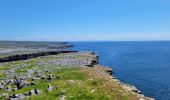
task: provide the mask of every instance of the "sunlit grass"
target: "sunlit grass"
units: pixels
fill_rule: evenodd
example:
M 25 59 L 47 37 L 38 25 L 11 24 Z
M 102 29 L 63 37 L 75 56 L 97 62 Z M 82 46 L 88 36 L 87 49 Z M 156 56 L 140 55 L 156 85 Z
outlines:
M 37 57 L 39 58 L 35 58 L 23 61 L 17 61 L 13 62 L 5 63 L 0 67 L 0 70 L 3 71 L 11 69 L 17 66 L 21 66 L 26 65 L 20 69 L 15 70 L 16 74 L 21 74 L 21 75 L 30 69 L 37 68 L 37 71 L 41 70 L 43 74 L 47 77 L 50 73 L 53 77 L 54 78 L 50 81 L 46 79 L 39 79 L 32 81 L 31 79 L 27 79 L 28 83 L 34 82 L 38 84 L 36 85 L 28 86 L 16 91 L 11 91 L 10 94 L 11 95 L 15 93 L 20 94 L 24 94 L 25 92 L 29 92 L 30 90 L 37 89 L 42 91 L 42 93 L 38 95 L 33 95 L 26 99 L 31 100 L 58 100 L 63 96 L 65 96 L 66 100 L 137 100 L 138 98 L 134 95 L 133 95 L 129 92 L 125 91 L 115 82 L 111 81 L 111 79 L 107 77 L 108 78 L 106 78 L 99 74 L 101 71 L 100 67 L 89 68 L 87 67 L 83 68 L 79 66 L 64 67 L 60 66 L 47 66 L 50 70 L 50 72 L 45 72 L 44 69 L 45 65 L 38 66 L 37 63 L 41 62 L 42 61 L 46 63 L 49 61 L 54 60 L 61 59 L 63 58 Z M 54 88 L 51 92 L 46 92 L 47 88 L 49 84 Z M 2 73 L 1 75 L 0 73 L 0 78 L 2 77 L 6 77 L 4 73 Z M 56 78 L 59 74 L 60 75 L 62 79 L 60 80 Z M 70 58 L 72 59 L 82 57 L 80 56 Z M 3 93 L 2 89 L 1 91 L 0 89 L 0 93 Z M 59 56 L 64 56 L 64 53 Z M 37 74 L 37 72 L 34 72 L 34 74 Z M 13 84 L 9 86 L 13 87 Z

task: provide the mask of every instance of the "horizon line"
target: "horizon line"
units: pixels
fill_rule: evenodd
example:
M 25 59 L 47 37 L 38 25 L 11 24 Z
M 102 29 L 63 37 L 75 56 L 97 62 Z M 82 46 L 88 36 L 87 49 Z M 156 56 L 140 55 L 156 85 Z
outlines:
M 0 40 L 0 42 L 146 42 L 144 41 L 149 42 L 150 42 L 154 41 L 152 42 L 156 41 L 154 42 L 159 41 L 170 41 L 170 39 L 166 40 L 161 39 L 163 40 L 158 40 L 154 39 L 156 40 L 71 40 L 67 41 L 63 40 L 64 41 L 58 40 L 59 41 L 49 40 Z

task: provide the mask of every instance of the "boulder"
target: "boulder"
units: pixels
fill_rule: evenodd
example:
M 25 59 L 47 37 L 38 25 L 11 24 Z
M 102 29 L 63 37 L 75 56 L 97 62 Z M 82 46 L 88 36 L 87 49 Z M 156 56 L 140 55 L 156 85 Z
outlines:
M 8 85 L 5 89 L 6 92 L 10 92 L 11 91 L 11 87 L 9 86 Z
M 15 79 L 14 84 L 18 87 L 16 88 L 20 89 L 29 85 L 27 81 L 21 78 L 16 78 L 15 76 Z
M 50 92 L 54 89 L 53 88 L 49 83 L 47 90 L 45 91 Z
M 40 78 L 42 79 L 46 79 L 46 76 L 45 75 L 41 75 Z
M 5 81 L 6 83 L 7 84 L 11 84 L 15 82 L 11 79 L 9 79 Z
M 35 90 L 30 90 L 28 93 L 28 95 L 33 96 L 31 95 L 35 95 Z
M 20 96 L 17 94 L 13 94 L 12 98 L 18 98 Z
M 8 100 L 21 100 L 25 98 L 25 95 L 21 94 L 14 94 L 8 98 L 10 99 Z
M 54 79 L 52 78 L 54 77 L 50 74 L 49 74 L 47 79 L 50 80 Z
M 32 81 L 30 84 L 31 85 L 37 85 L 37 83 Z
M 34 90 L 36 95 L 41 94 L 41 90 L 35 89 Z
M 34 77 L 31 79 L 33 81 L 37 79 L 38 78 Z

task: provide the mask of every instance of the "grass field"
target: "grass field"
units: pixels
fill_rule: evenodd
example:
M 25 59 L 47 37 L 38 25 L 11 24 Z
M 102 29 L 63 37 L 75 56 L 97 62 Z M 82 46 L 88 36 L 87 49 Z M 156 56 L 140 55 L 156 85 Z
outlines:
M 40 57 L 22 61 L 17 61 L 4 63 L 0 65 L 0 72 L 1 70 L 0 78 L 7 78 L 7 79 L 11 77 L 11 74 L 14 76 L 25 78 L 25 80 L 29 85 L 15 91 L 12 90 L 15 86 L 16 85 L 12 83 L 8 84 L 5 84 L 4 87 L 10 87 L 11 91 L 5 93 L 5 89 L 0 89 L 0 94 L 7 93 L 12 96 L 14 94 L 24 94 L 36 89 L 41 91 L 40 93 L 27 96 L 25 99 L 32 100 L 58 100 L 62 99 L 71 100 L 136 100 L 140 99 L 136 95 L 131 93 L 131 92 L 124 89 L 118 83 L 112 79 L 110 75 L 105 72 L 104 68 L 99 65 L 95 65 L 94 67 L 87 67 L 83 66 L 83 64 L 87 64 L 94 56 L 89 53 L 85 53 L 81 52 L 83 53 L 71 53 L 63 54 L 48 56 Z M 37 74 L 38 75 L 43 75 L 47 78 L 42 79 L 38 78 Z M 48 86 L 49 84 L 52 88 L 52 90 L 47 92 Z M 51 74 L 52 78 L 50 81 L 48 78 L 49 74 L 50 76 Z M 1 99 L 4 99 L 6 97 L 1 96 Z M 35 83 L 34 85 L 30 85 L 31 83 Z M 2 80 L 1 82 L 5 83 L 6 82 Z M 60 79 L 57 77 L 60 76 Z

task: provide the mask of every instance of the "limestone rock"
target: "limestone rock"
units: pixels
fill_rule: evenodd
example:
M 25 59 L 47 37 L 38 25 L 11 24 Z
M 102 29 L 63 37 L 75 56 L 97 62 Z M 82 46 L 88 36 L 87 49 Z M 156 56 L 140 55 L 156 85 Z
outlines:
M 40 78 L 42 79 L 46 79 L 46 76 L 45 75 L 41 75 Z
M 60 97 L 60 100 L 65 100 L 66 95 L 65 97 L 64 95 Z
M 52 78 L 54 77 L 50 74 L 49 74 L 47 79 L 50 80 L 54 79 Z
M 18 90 L 17 86 L 13 86 L 15 87 L 11 90 L 16 91 Z
M 14 94 L 8 98 L 10 99 L 8 100 L 21 100 L 25 98 L 25 95 L 21 94 Z
M 21 78 L 16 78 L 15 76 L 15 79 L 14 84 L 18 87 L 16 88 L 20 89 L 29 85 L 27 81 Z
M 0 81 L 0 90 L 3 89 L 4 89 L 4 87 L 2 83 Z
M 41 94 L 41 90 L 35 89 L 34 90 L 36 95 Z
M 45 91 L 50 92 L 54 89 L 53 88 L 49 83 L 47 90 Z
M 37 85 L 37 83 L 35 82 L 31 82 L 30 85 Z
M 7 80 L 6 79 L 6 84 L 11 84 L 15 82 L 11 79 Z
M 31 79 L 33 81 L 37 79 L 38 78 L 34 77 Z
M 28 95 L 33 96 L 31 95 L 35 95 L 35 90 L 30 90 L 28 93 Z
M 11 91 L 11 87 L 9 86 L 8 85 L 5 89 L 6 92 L 10 92 Z

